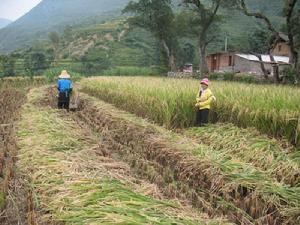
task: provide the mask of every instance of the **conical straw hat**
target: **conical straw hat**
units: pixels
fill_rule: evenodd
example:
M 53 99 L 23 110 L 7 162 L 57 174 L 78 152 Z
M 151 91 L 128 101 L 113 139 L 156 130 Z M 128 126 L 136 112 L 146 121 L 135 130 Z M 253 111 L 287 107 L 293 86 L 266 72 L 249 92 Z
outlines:
M 70 75 L 68 74 L 67 70 L 63 70 L 59 76 L 60 79 L 70 79 Z

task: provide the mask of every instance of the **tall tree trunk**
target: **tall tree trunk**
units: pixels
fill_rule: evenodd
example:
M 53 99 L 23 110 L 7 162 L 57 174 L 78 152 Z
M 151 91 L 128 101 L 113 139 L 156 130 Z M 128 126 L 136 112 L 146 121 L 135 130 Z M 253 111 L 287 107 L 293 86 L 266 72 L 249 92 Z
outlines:
M 199 67 L 201 75 L 202 76 L 204 76 L 208 74 L 209 72 L 208 65 L 207 67 L 206 54 L 206 46 L 208 45 L 201 43 L 203 42 L 199 42 L 199 48 L 200 62 Z
M 297 79 L 299 83 L 300 81 L 300 49 L 298 49 L 298 55 L 296 65 L 296 69 Z
M 275 63 L 273 65 L 273 75 L 276 83 L 280 83 L 279 71 L 279 67 L 275 60 L 273 55 L 271 53 L 270 56 L 271 62 Z
M 165 50 L 168 60 L 169 67 L 172 72 L 176 72 L 177 70 L 176 62 L 176 58 L 173 52 L 171 52 L 171 51 L 166 42 L 167 41 L 162 40 L 162 44 Z
M 265 70 L 265 65 L 262 59 L 262 58 L 261 54 L 255 54 L 256 58 L 257 56 L 260 62 L 261 69 L 263 73 L 265 79 L 268 80 L 269 76 L 268 78 L 268 73 L 266 69 Z
M 297 69 L 298 53 L 297 49 L 295 47 L 295 42 L 294 37 L 295 35 L 293 31 L 293 25 L 292 20 L 293 14 L 296 4 L 298 0 L 288 0 L 290 1 L 286 2 L 286 19 L 287 31 L 289 42 L 290 49 L 291 51 L 290 62 L 293 66 L 296 70 Z
M 176 59 L 173 53 L 171 53 L 169 57 L 169 67 L 170 67 L 172 72 L 176 72 L 177 71 L 176 60 Z

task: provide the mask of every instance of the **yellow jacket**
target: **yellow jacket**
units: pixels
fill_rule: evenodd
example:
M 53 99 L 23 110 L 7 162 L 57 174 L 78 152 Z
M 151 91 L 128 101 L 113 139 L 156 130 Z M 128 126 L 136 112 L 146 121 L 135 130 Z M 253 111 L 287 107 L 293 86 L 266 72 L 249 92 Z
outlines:
M 208 87 L 207 89 L 202 91 L 201 96 L 200 95 L 200 91 L 197 95 L 196 101 L 197 101 L 196 105 L 194 105 L 200 109 L 200 110 L 205 109 L 209 109 L 211 108 L 211 104 L 212 102 L 215 98 L 212 92 Z

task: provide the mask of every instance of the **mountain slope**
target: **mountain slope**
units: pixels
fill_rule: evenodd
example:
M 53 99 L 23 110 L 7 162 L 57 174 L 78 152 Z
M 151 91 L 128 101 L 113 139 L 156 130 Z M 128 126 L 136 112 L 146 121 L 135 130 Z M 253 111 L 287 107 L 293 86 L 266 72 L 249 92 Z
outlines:
M 44 0 L 28 13 L 16 21 L 0 31 L 0 52 L 9 52 L 15 49 L 24 47 L 26 45 L 30 45 L 33 40 L 46 38 L 49 31 L 55 30 L 60 31 L 67 25 L 76 25 L 89 22 L 90 21 L 95 22 L 95 21 L 99 22 L 120 15 L 120 11 L 129 0 L 83 0 Z
M 75 27 L 84 27 L 92 25 L 117 18 L 121 15 L 120 10 L 131 0 L 44 0 L 28 13 L 15 22 L 0 30 L 0 54 L 10 52 L 16 49 L 24 47 L 33 43 L 37 40 L 45 40 L 50 31 L 63 31 L 66 25 L 71 25 Z M 222 13 L 226 18 L 221 26 L 221 30 L 218 36 L 219 40 L 211 49 L 211 51 L 217 51 L 223 48 L 225 36 L 229 36 L 229 45 L 235 45 L 237 50 L 248 49 L 247 44 L 249 33 L 258 26 L 259 22 L 258 20 L 245 16 L 240 12 L 229 10 L 222 10 Z M 282 5 L 282 1 L 266 0 L 247 0 L 249 7 L 253 10 L 258 10 L 267 14 L 275 23 L 279 28 L 281 25 L 280 16 Z M 174 7 L 177 7 L 181 0 L 173 0 Z
M 13 21 L 7 20 L 9 19 L 0 18 L 0 29 L 4 28 L 5 27 Z

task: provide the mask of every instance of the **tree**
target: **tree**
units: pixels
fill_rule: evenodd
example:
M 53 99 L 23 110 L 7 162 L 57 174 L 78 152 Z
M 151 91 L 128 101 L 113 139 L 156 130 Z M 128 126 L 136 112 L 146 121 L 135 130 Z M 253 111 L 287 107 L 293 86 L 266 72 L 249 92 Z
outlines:
M 65 27 L 64 31 L 64 35 L 63 35 L 65 40 L 69 41 L 70 40 L 72 39 L 72 34 L 73 30 L 72 26 L 69 25 Z
M 44 53 L 40 52 L 34 52 L 26 56 L 24 64 L 25 70 L 31 78 L 32 77 L 40 73 L 44 70 L 48 69 L 50 64 L 50 62 L 48 62 L 46 57 Z
M 154 37 L 158 39 L 163 48 L 168 60 L 168 64 L 171 71 L 177 71 L 176 60 L 176 49 L 178 46 L 176 35 L 176 30 L 175 17 L 172 8 L 171 4 L 171 0 L 140 0 L 137 2 L 130 1 L 127 6 L 124 8 L 123 13 L 130 13 L 135 14 L 127 20 L 130 26 L 140 27 L 145 29 L 152 33 Z
M 189 22 L 189 27 L 191 28 L 190 32 L 197 35 L 199 49 L 200 63 L 200 71 L 202 75 L 208 73 L 208 68 L 206 60 L 206 50 L 208 45 L 214 40 L 216 36 L 216 32 L 214 32 L 218 24 L 222 20 L 218 13 L 221 7 L 228 7 L 235 6 L 236 2 L 235 0 L 211 0 L 207 1 L 201 0 L 183 0 L 185 7 L 190 11 Z
M 298 0 L 298 5 L 297 9 L 293 14 L 290 21 L 291 24 L 288 32 L 292 33 L 293 37 L 293 44 L 295 51 L 296 58 L 293 59 L 295 66 L 294 65 L 294 70 L 297 71 L 298 76 L 298 80 L 300 80 L 300 19 L 299 21 L 300 15 L 300 8 L 299 4 L 300 4 Z
M 56 56 L 57 58 L 57 53 L 59 46 L 60 42 L 60 38 L 58 33 L 56 32 L 50 32 L 48 36 L 50 40 L 54 50 Z
M 248 38 L 249 46 L 250 47 L 249 51 L 252 52 L 260 54 L 265 54 L 269 52 L 269 40 L 271 37 L 271 36 L 270 32 L 260 25 L 261 26 L 256 27 L 256 29 L 252 31 L 248 34 Z
M 4 76 L 4 70 L 3 65 L 4 55 L 0 55 L 0 78 L 3 78 Z
M 262 56 L 261 54 L 265 54 L 269 52 L 269 41 L 271 37 L 271 36 L 270 32 L 262 27 L 263 26 L 259 26 L 251 33 L 249 35 L 248 39 L 250 48 L 250 52 L 258 58 L 260 62 L 261 69 L 263 73 L 265 79 L 267 80 L 269 75 L 269 71 L 266 70 L 265 65 L 263 61 Z
M 282 9 L 284 17 L 285 17 L 288 37 L 291 50 L 291 55 L 290 62 L 293 64 L 294 68 L 297 68 L 298 61 L 299 55 L 298 56 L 299 51 L 296 47 L 295 42 L 295 37 L 298 33 L 295 33 L 295 25 L 296 27 L 295 18 L 295 10 L 298 0 L 284 0 L 284 8 Z M 268 17 L 261 12 L 250 12 L 245 1 L 246 0 L 239 0 L 239 7 L 245 15 L 256 18 L 264 22 L 267 27 L 268 30 L 272 33 L 273 37 L 274 38 L 270 39 L 269 46 L 269 52 L 277 45 L 281 38 L 280 33 L 280 32 L 274 25 Z M 275 76 L 276 81 L 279 82 L 279 79 L 278 68 L 274 68 Z M 298 71 L 298 76 L 300 79 L 300 71 Z M 300 20 L 298 16 L 296 20 Z M 271 57 L 272 59 L 272 55 L 270 53 Z M 274 59 L 271 60 L 274 61 Z
M 105 70 L 109 68 L 111 65 L 112 64 L 110 58 L 111 51 L 110 50 L 94 49 L 90 49 L 85 55 L 80 58 L 81 64 L 82 64 L 81 69 L 83 73 L 90 74 L 96 74 Z
M 193 63 L 195 55 L 195 49 L 194 45 L 190 44 L 192 43 L 187 42 L 185 43 L 184 44 L 184 45 L 182 49 L 183 50 L 182 53 L 182 57 L 183 63 Z
M 295 40 L 295 36 L 298 34 L 294 32 L 294 31 L 296 24 L 295 25 L 295 20 L 299 20 L 299 16 L 298 18 L 295 18 L 295 16 L 294 11 L 298 0 L 285 0 L 284 3 L 285 3 L 283 11 L 283 13 L 286 19 L 287 32 L 291 51 L 291 57 L 290 62 L 296 66 L 296 64 L 298 61 L 298 56 L 299 58 L 298 51 L 296 48 Z
M 6 76 L 14 76 L 15 74 L 15 61 L 16 61 L 14 57 L 10 55 L 5 55 L 1 57 L 1 62 L 3 71 L 3 75 Z

